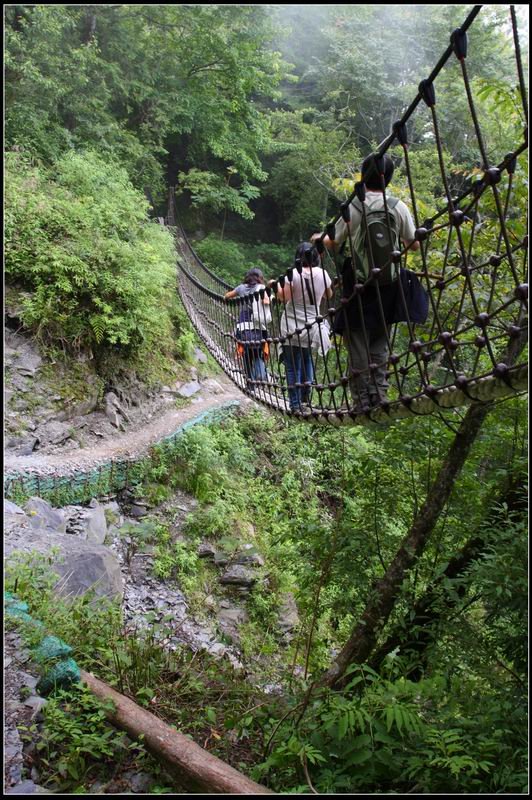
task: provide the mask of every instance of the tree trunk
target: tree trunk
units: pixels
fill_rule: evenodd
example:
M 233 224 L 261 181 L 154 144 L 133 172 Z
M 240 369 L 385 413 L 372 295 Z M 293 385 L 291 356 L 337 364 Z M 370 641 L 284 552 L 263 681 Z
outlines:
M 317 682 L 318 686 L 338 687 L 342 685 L 347 667 L 353 663 L 363 664 L 368 660 L 397 600 L 401 586 L 407 574 L 422 553 L 443 509 L 451 494 L 455 480 L 459 474 L 472 446 L 493 403 L 471 405 L 464 418 L 435 479 L 430 488 L 425 502 L 418 512 L 396 555 L 382 578 L 375 583 L 361 618 L 353 630 L 348 640 L 331 666 Z M 526 329 L 517 338 L 510 341 L 504 352 L 499 355 L 499 361 L 509 366 L 514 364 L 527 341 Z M 517 322 L 524 322 L 525 312 L 521 308 Z
M 424 503 L 385 574 L 374 586 L 369 600 L 359 622 L 334 662 L 317 684 L 335 686 L 340 683 L 348 666 L 352 663 L 365 663 L 375 645 L 378 636 L 384 627 L 398 597 L 401 585 L 407 574 L 423 551 L 430 535 L 451 493 L 455 480 L 461 469 L 473 443 L 492 404 L 471 405 L 459 429 Z
M 413 665 L 408 674 L 410 680 L 420 680 L 427 665 L 428 648 L 435 640 L 437 633 L 437 625 L 443 617 L 447 618 L 455 610 L 467 591 L 467 585 L 458 586 L 455 595 L 442 595 L 444 582 L 456 578 L 464 573 L 468 568 L 485 550 L 488 540 L 486 533 L 490 526 L 495 524 L 500 514 L 499 506 L 504 503 L 510 512 L 525 512 L 527 507 L 524 479 L 524 473 L 510 480 L 505 489 L 491 505 L 489 513 L 485 516 L 477 534 L 466 543 L 458 555 L 451 559 L 443 573 L 427 591 L 413 606 L 414 618 L 410 615 L 399 623 L 384 642 L 374 653 L 368 664 L 378 672 L 386 655 L 399 647 L 405 652 L 412 653 L 418 657 L 417 663 Z
M 179 733 L 161 720 L 89 673 L 82 671 L 81 678 L 96 697 L 103 701 L 112 701 L 114 707 L 106 713 L 108 718 L 114 725 L 125 730 L 133 739 L 141 738 L 147 749 L 158 758 L 164 761 L 166 768 L 175 775 L 180 784 L 193 792 L 220 794 L 247 794 L 251 795 L 274 794 L 271 790 L 254 782 L 200 747 L 184 735 Z
M 96 26 L 97 22 L 96 17 L 96 6 L 85 6 L 86 16 L 84 23 L 84 28 L 82 36 L 82 40 L 84 44 L 88 44 L 96 36 Z

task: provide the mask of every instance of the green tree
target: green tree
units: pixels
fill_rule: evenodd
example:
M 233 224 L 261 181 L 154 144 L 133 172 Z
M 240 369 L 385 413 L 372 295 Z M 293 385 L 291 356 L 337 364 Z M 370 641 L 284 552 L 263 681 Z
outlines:
M 324 128 L 315 122 L 311 110 L 288 113 L 284 111 L 274 112 L 271 116 L 273 143 L 272 148 L 275 158 L 270 170 L 270 177 L 265 191 L 275 199 L 281 215 L 281 230 L 286 239 L 296 239 L 300 241 L 308 237 L 325 223 L 332 207 L 330 200 L 335 199 L 334 183 L 346 176 L 351 177 L 358 159 L 358 151 L 352 146 L 346 146 L 346 137 L 342 133 Z
M 231 167 L 242 186 L 265 178 L 259 158 L 269 135 L 258 101 L 262 97 L 272 97 L 285 72 L 279 55 L 266 46 L 273 33 L 266 10 L 260 6 L 187 5 L 165 6 L 35 6 L 10 6 L 7 15 L 6 58 L 6 137 L 8 144 L 22 146 L 49 162 L 71 147 L 90 146 L 118 156 L 138 188 L 150 187 L 155 197 L 161 194 L 169 145 L 188 144 L 184 168 L 208 169 L 221 176 Z M 243 202 L 250 199 L 242 192 Z
M 132 186 L 124 169 L 90 153 L 68 153 L 57 161 L 53 171 L 32 165 L 17 153 L 8 153 L 6 188 L 6 232 L 5 265 L 7 278 L 21 293 L 22 321 L 45 342 L 74 349 L 92 350 L 95 355 L 118 346 L 124 353 L 136 354 L 158 342 L 165 348 L 173 331 L 173 315 L 175 272 L 173 243 L 170 234 L 147 217 L 148 203 L 142 194 Z

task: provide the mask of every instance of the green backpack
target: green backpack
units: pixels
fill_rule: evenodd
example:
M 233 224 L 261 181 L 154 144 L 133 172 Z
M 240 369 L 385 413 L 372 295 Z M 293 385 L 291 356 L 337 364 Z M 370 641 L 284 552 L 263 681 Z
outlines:
M 366 205 L 367 230 L 362 216 L 361 222 L 355 232 L 353 239 L 353 257 L 357 275 L 357 282 L 365 282 L 371 275 L 372 268 L 379 268 L 382 272 L 372 281 L 384 285 L 392 282 L 398 277 L 397 264 L 391 262 L 391 253 L 400 249 L 399 232 L 399 222 L 395 214 L 391 213 L 399 202 L 396 198 L 388 197 L 387 202 L 388 213 L 382 206 L 377 209 L 372 208 L 372 204 Z M 358 211 L 363 215 L 361 203 L 357 200 L 354 204 Z

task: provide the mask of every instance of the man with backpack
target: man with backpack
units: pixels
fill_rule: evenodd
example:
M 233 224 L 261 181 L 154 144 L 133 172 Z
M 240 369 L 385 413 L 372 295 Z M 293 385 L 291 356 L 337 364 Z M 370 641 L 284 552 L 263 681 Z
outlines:
M 405 203 L 385 193 L 394 173 L 394 161 L 387 155 L 377 159 L 373 153 L 364 160 L 361 171 L 363 186 L 359 184 L 358 197 L 349 205 L 350 221 L 346 222 L 342 217 L 336 224 L 333 242 L 327 235 L 323 240 L 324 245 L 341 253 L 345 242 L 349 239 L 352 256 L 344 260 L 342 271 L 342 308 L 335 316 L 334 332 L 343 334 L 349 356 L 350 370 L 349 384 L 356 411 L 378 406 L 387 396 L 388 333 L 390 324 L 410 318 L 410 299 L 414 298 L 414 321 L 423 322 L 428 311 L 424 291 L 414 275 L 399 267 L 396 255 L 403 245 L 413 251 L 418 250 L 421 244 L 415 238 L 415 227 L 409 210 Z M 402 294 L 399 285 L 400 280 L 403 286 Z M 322 236 L 317 233 L 312 239 Z M 407 308 L 402 299 L 406 298 Z

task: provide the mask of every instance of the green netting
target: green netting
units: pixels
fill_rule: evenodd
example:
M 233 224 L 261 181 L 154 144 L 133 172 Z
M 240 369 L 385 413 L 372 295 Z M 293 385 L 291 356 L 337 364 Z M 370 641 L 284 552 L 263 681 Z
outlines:
M 41 475 L 7 472 L 4 478 L 4 497 L 20 504 L 30 496 L 36 495 L 46 499 L 57 507 L 71 503 L 87 502 L 92 499 L 136 485 L 142 481 L 150 465 L 151 457 L 144 454 L 133 460 L 113 460 L 95 468 L 81 470 L 74 475 Z M 196 417 L 183 423 L 177 430 L 155 443 L 154 447 L 169 447 L 186 431 L 195 425 L 215 421 L 234 411 L 239 404 L 239 400 L 232 400 L 214 409 L 209 409 Z
M 42 641 L 38 648 L 34 652 L 36 660 L 40 662 L 44 662 L 58 658 L 63 658 L 70 655 L 72 652 L 72 648 L 59 638 L 54 636 L 46 636 Z
M 69 658 L 53 666 L 39 681 L 36 688 L 40 695 L 45 696 L 57 688 L 65 688 L 80 681 L 81 675 L 79 668 L 75 661 Z
M 15 603 L 6 608 L 6 616 L 28 622 L 32 622 L 32 618 L 27 612 L 27 605 L 24 603 Z
M 72 648 L 59 638 L 48 634 L 33 651 L 34 658 L 41 664 L 54 659 L 61 659 L 58 663 L 51 666 L 37 684 L 36 691 L 42 695 L 48 694 L 55 688 L 64 688 L 80 680 L 80 671 L 75 661 L 71 658 L 65 658 L 72 652 Z M 4 597 L 6 608 L 6 614 L 19 621 L 30 622 L 35 628 L 44 628 L 43 623 L 32 618 L 28 612 L 28 603 L 19 600 L 12 592 L 5 592 Z

